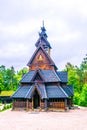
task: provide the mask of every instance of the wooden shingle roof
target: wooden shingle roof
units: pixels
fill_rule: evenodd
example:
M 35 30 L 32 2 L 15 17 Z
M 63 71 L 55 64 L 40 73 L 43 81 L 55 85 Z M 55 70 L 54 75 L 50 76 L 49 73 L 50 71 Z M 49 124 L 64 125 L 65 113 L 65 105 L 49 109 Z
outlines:
M 29 71 L 28 73 L 24 75 L 20 82 L 23 83 L 30 83 L 34 81 L 35 77 L 36 75 L 37 77 L 37 73 L 40 75 L 43 82 L 60 82 L 61 80 L 57 74 L 56 71 L 52 70 L 41 70 L 40 69 L 33 71 Z
M 61 82 L 66 83 L 68 82 L 68 73 L 67 72 L 59 71 L 58 70 L 57 74 L 61 81 Z
M 28 98 L 26 99 L 31 99 L 34 91 L 36 89 L 38 92 L 42 100 L 43 99 L 47 98 L 47 95 L 45 87 L 42 83 L 42 85 L 40 84 L 41 85 L 34 84 L 30 86 L 26 86 L 20 87 L 19 88 L 12 96 L 12 98 L 26 98 L 24 99 Z
M 39 34 L 39 38 L 35 44 L 36 47 L 40 46 L 40 43 L 44 48 L 47 47 L 51 49 L 51 46 L 47 39 L 48 35 L 47 37 L 45 26 L 44 28 L 44 24 L 42 28 L 41 26 L 41 32 Z
M 68 98 L 68 93 L 67 95 L 66 91 L 63 90 L 61 86 L 46 86 L 47 94 L 48 98 Z
M 34 90 L 37 89 L 38 92 L 41 98 L 41 99 L 52 98 L 67 98 L 71 96 L 73 96 L 73 90 L 72 92 L 73 85 L 72 88 L 68 86 L 64 87 L 55 85 L 49 85 L 45 86 L 45 84 L 36 84 L 36 83 L 30 86 L 27 86 L 19 87 L 19 89 L 13 94 L 12 98 L 26 98 L 24 99 L 28 98 L 26 99 L 31 99 L 33 95 Z

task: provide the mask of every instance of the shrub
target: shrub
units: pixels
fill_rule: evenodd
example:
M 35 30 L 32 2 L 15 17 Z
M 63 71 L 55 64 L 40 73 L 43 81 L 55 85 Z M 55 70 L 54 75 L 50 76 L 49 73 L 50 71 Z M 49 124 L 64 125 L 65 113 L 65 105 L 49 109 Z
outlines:
M 79 101 L 80 95 L 77 91 L 74 95 L 74 104 L 77 105 L 78 105 Z
M 87 106 L 87 85 L 86 83 L 83 87 L 82 92 L 80 96 L 79 105 L 83 106 Z
M 7 108 L 6 104 L 5 106 L 4 104 L 3 110 L 6 110 Z
M 10 103 L 10 108 L 12 108 L 12 103 Z

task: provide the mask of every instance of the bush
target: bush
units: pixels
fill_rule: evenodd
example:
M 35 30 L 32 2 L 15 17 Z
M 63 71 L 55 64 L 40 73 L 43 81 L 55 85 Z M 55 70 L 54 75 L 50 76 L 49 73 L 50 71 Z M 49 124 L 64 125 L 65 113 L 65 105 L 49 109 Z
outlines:
M 5 106 L 4 104 L 3 110 L 6 110 L 7 108 L 6 104 Z
M 80 95 L 77 91 L 74 95 L 74 104 L 77 105 L 78 105 L 79 101 Z
M 12 102 L 10 105 L 10 108 L 12 108 Z
M 0 104 L 2 104 L 2 101 L 0 99 Z
M 10 105 L 7 105 L 7 109 L 11 108 L 10 107 Z
M 83 106 L 87 106 L 87 85 L 86 83 L 83 87 L 82 92 L 80 96 L 79 105 Z

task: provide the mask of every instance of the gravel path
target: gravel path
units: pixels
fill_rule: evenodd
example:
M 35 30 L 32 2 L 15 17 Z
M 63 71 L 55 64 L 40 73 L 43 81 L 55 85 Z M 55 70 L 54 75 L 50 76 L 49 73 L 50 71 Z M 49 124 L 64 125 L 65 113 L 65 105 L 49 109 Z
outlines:
M 18 111 L 14 111 L 8 110 L 4 112 L 1 112 L 0 115 L 0 130 L 87 130 L 87 108 L 81 108 L 79 109 L 71 110 L 67 112 L 32 112 Z

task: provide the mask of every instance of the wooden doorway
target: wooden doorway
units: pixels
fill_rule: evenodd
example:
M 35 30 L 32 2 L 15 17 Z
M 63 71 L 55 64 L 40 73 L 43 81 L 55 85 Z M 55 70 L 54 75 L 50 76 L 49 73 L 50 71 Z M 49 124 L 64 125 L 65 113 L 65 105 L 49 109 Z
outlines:
M 37 90 L 34 91 L 33 100 L 33 108 L 37 109 L 38 108 L 40 107 L 40 97 L 37 91 Z

